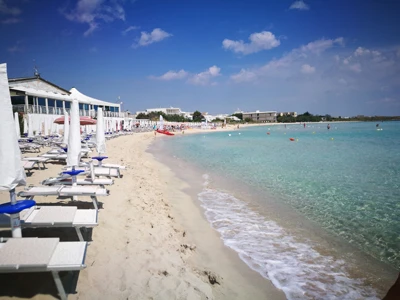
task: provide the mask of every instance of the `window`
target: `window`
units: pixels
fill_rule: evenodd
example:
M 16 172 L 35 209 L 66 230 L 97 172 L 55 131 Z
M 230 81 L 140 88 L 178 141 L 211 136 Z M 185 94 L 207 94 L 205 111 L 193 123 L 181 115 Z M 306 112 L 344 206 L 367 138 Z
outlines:
M 83 104 L 81 103 L 79 103 L 79 110 L 83 110 Z
M 25 103 L 25 97 L 23 96 L 13 96 L 11 97 L 12 105 L 24 105 Z
M 63 108 L 63 101 L 61 100 L 57 100 L 56 102 L 57 108 Z
M 29 105 L 33 105 L 34 101 L 33 100 L 33 96 L 28 96 L 28 103 Z
M 67 101 L 65 101 L 65 107 L 66 109 L 70 109 L 71 105 L 71 102 Z
M 38 98 L 38 105 L 41 106 L 46 106 L 45 99 L 43 98 Z
M 48 107 L 55 107 L 55 100 L 53 99 L 48 99 Z
M 94 110 L 97 111 L 98 111 L 98 105 L 94 105 Z

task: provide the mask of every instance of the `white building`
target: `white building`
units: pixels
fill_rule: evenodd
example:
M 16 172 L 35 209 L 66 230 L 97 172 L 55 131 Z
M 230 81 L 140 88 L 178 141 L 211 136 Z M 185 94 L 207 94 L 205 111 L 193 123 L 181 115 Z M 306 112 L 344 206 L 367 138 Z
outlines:
M 103 110 L 103 114 L 106 120 L 118 122 L 120 129 L 124 123 L 127 123 L 126 115 L 120 111 L 120 104 L 96 99 L 80 93 L 75 87 L 68 91 L 42 78 L 36 73 L 34 77 L 9 79 L 9 86 L 13 111 L 22 113 L 33 127 L 33 131 L 47 135 L 51 133 L 59 133 L 63 126 L 55 125 L 54 120 L 63 115 L 65 111 L 70 112 L 71 102 L 76 99 L 79 103 L 79 110 L 80 116 L 86 116 L 97 117 L 97 111 L 100 106 Z M 28 129 L 24 128 L 25 133 Z

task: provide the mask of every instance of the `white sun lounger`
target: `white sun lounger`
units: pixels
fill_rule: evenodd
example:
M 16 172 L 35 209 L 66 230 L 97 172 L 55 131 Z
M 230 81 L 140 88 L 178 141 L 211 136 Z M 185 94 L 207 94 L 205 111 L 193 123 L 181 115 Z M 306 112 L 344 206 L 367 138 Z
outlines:
M 51 272 L 61 299 L 63 300 L 68 299 L 59 276 L 59 272 L 64 271 L 79 271 L 87 267 L 84 263 L 86 255 L 87 242 L 60 242 L 58 238 L 10 238 L 4 243 L 0 243 L 0 273 L 17 273 L 40 272 Z
M 24 161 L 30 161 L 37 162 L 39 166 L 40 162 L 41 163 L 43 167 L 43 169 L 47 168 L 45 166 L 45 162 L 46 162 L 50 159 L 48 158 L 38 156 L 36 157 L 25 157 L 21 159 Z
M 95 186 L 66 186 L 60 185 L 62 186 L 49 186 L 29 187 L 25 190 L 18 193 L 18 196 L 25 197 L 32 199 L 36 196 L 49 196 L 70 197 L 72 200 L 74 196 L 89 196 L 92 200 L 95 209 L 98 211 L 98 205 L 97 196 L 108 196 L 110 192 L 106 189 Z
M 94 166 L 94 175 L 97 176 L 115 177 L 119 178 L 121 177 L 120 170 L 117 168 L 112 168 L 98 167 Z M 91 169 L 87 166 L 85 167 L 83 167 L 86 172 L 89 172 L 90 170 Z M 71 171 L 73 169 L 70 167 L 68 167 L 63 170 L 67 171 Z M 79 167 L 80 168 L 81 170 L 81 167 Z
M 54 160 L 66 160 L 67 158 L 67 154 L 43 154 L 39 156 L 47 158 Z
M 24 169 L 24 170 L 28 172 L 29 176 L 31 174 L 31 170 L 37 167 L 38 169 L 39 167 L 39 166 L 37 162 L 33 161 L 27 161 L 21 160 L 21 165 Z
M 80 241 L 84 241 L 80 228 L 91 228 L 98 225 L 98 212 L 94 209 L 78 209 L 74 206 L 34 206 L 30 208 L 20 212 L 21 227 L 25 228 L 50 227 L 74 227 Z M 0 214 L 0 227 L 10 227 L 10 216 L 5 214 Z

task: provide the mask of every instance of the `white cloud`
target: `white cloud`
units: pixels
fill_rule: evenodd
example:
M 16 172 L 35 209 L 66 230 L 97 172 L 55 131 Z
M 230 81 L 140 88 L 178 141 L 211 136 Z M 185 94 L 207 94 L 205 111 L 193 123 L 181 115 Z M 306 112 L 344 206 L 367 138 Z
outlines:
M 9 19 L 2 20 L 1 23 L 4 24 L 14 24 L 22 22 L 22 20 L 18 18 L 7 18 Z
M 210 84 L 210 82 L 211 79 L 221 75 L 220 73 L 221 69 L 218 67 L 214 65 L 207 70 L 203 72 L 196 74 L 192 75 L 188 80 L 188 83 L 190 83 L 194 85 L 206 85 Z M 214 83 L 212 82 L 211 82 L 212 85 Z
M 153 43 L 159 42 L 167 38 L 172 36 L 173 35 L 165 31 L 160 28 L 156 28 L 150 33 L 143 31 L 141 32 L 141 36 L 137 43 L 133 44 L 132 47 L 136 48 L 136 47 L 149 45 Z
M 188 76 L 188 72 L 184 71 L 186 70 L 180 69 L 182 70 L 176 71 L 171 70 L 162 75 L 158 77 L 152 76 L 150 76 L 150 79 L 155 79 L 167 81 L 173 80 L 182 79 Z
M 349 68 L 350 70 L 354 72 L 359 73 L 362 71 L 360 63 L 356 63 L 349 66 Z
M 254 81 L 257 77 L 257 75 L 253 72 L 243 69 L 241 69 L 241 71 L 239 73 L 235 74 L 230 77 L 233 81 L 238 82 L 247 82 Z
M 231 75 L 231 79 L 236 82 L 256 81 L 260 77 L 268 75 L 275 77 L 283 77 L 287 76 L 284 70 L 289 69 L 294 65 L 298 68 L 302 68 L 303 63 L 299 65 L 299 62 L 307 58 L 320 55 L 324 52 L 336 45 L 343 45 L 343 38 L 340 37 L 335 39 L 320 39 L 294 49 L 280 58 L 271 60 L 265 65 L 258 68 L 248 69 L 242 69 L 239 73 Z M 310 66 L 306 71 L 311 72 L 313 67 Z
M 340 37 L 334 40 L 330 39 L 323 39 L 312 42 L 311 42 L 306 45 L 301 46 L 300 50 L 304 52 L 308 51 L 317 54 L 319 54 L 334 46 L 335 45 L 341 45 L 341 47 L 344 43 L 344 38 Z
M 136 26 L 129 26 L 128 28 L 123 31 L 122 32 L 123 35 L 126 35 L 128 32 L 140 29 L 140 27 Z
M 223 40 L 222 44 L 224 49 L 232 51 L 236 53 L 241 53 L 245 55 L 258 52 L 263 50 L 267 50 L 271 49 L 280 45 L 280 41 L 276 38 L 274 34 L 268 31 L 262 31 L 262 32 L 250 34 L 249 38 L 250 42 L 246 43 L 241 40 L 237 41 L 226 39 Z
M 63 9 L 61 11 L 68 20 L 80 23 L 85 23 L 90 27 L 84 32 L 84 36 L 88 36 L 99 27 L 101 22 L 111 22 L 115 20 L 125 20 L 125 13 L 124 9 L 120 3 L 123 0 L 78 0 L 76 7 L 68 12 Z
M 293 2 L 289 8 L 289 9 L 306 10 L 310 10 L 309 5 L 307 5 L 304 1 L 300 0 L 298 1 Z
M 304 74 L 311 74 L 315 73 L 316 69 L 316 68 L 311 66 L 308 64 L 303 64 L 301 68 L 301 72 Z
M 1 14 L 17 16 L 17 15 L 21 14 L 21 10 L 17 7 L 10 7 L 7 5 L 5 0 L 0 0 L 0 12 Z

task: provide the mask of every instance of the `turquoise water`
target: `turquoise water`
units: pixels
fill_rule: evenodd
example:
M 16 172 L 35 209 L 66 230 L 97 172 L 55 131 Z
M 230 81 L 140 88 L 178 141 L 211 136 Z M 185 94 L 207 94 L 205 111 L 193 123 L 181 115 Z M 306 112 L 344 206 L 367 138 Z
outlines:
M 204 170 L 240 181 L 249 187 L 265 194 L 265 203 L 271 199 L 276 199 L 332 234 L 341 237 L 350 244 L 381 261 L 399 270 L 400 262 L 400 122 L 385 122 L 380 124 L 381 130 L 376 130 L 375 123 L 334 123 L 328 131 L 325 124 L 310 124 L 305 128 L 301 125 L 283 125 L 255 127 L 227 132 L 223 131 L 205 135 L 192 135 L 168 140 L 167 144 L 177 157 L 199 166 Z M 346 261 L 338 260 L 328 254 L 319 253 L 317 246 L 310 241 L 300 241 L 281 225 L 267 218 L 253 209 L 247 199 L 240 199 L 211 185 L 212 175 L 204 174 L 204 190 L 198 195 L 207 218 L 215 229 L 219 231 L 226 245 L 236 250 L 244 261 L 252 268 L 271 280 L 275 285 L 283 290 L 289 299 L 312 298 L 351 299 L 375 299 L 376 293 L 359 279 L 355 279 L 346 273 Z

